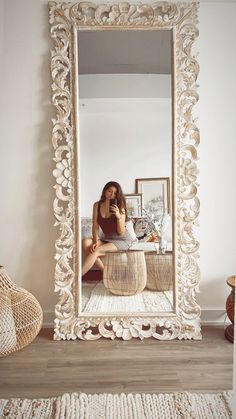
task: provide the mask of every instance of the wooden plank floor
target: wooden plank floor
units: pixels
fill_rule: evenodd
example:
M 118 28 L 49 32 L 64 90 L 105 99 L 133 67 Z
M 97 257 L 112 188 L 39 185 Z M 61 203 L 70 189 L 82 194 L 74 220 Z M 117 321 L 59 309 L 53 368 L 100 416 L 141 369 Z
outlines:
M 144 341 L 134 340 L 126 342 L 118 340 L 113 341 L 101 340 L 91 342 L 85 341 L 52 341 L 52 330 L 43 330 L 33 343 L 22 350 L 9 356 L 0 359 L 0 398 L 19 397 L 48 397 L 74 392 L 98 393 L 106 392 L 115 393 L 126 392 L 159 392 L 186 391 L 208 392 L 232 389 L 233 363 L 233 344 L 224 339 L 223 327 L 203 327 L 203 341 L 179 341 L 161 342 L 150 338 Z

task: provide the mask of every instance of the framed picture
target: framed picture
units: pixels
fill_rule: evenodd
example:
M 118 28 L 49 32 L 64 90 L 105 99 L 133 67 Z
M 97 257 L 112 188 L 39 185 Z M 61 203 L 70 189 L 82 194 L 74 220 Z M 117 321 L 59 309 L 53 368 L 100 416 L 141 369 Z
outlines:
M 163 178 L 144 178 L 136 179 L 136 191 L 138 194 L 142 193 L 142 216 L 148 215 L 152 217 L 152 219 L 157 220 L 165 213 L 170 213 L 170 177 L 165 177 Z
M 141 217 L 142 215 L 142 194 L 140 193 L 136 193 L 138 194 L 125 194 L 127 210 L 127 214 L 129 218 L 134 218 Z

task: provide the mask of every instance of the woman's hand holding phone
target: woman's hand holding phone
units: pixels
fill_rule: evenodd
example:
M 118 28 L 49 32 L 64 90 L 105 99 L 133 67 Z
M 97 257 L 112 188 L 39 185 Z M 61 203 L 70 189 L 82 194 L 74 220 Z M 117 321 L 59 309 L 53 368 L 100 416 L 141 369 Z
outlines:
M 117 206 L 117 199 L 110 199 L 109 202 L 109 211 L 112 212 L 113 212 L 114 208 L 118 207 Z
M 117 199 L 110 199 L 109 205 L 109 209 L 111 213 L 115 215 L 118 220 L 120 217 L 120 211 L 118 206 L 117 205 Z

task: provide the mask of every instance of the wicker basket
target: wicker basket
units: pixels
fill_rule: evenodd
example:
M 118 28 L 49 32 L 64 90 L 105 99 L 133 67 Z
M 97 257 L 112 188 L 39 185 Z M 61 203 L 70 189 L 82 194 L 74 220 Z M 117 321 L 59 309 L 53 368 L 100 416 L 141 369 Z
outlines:
M 32 294 L 25 290 L 16 286 L 8 276 L 4 268 L 0 265 L 0 357 L 5 356 L 24 347 L 34 340 L 42 326 L 42 321 L 43 317 L 42 310 L 39 303 Z
M 123 296 L 133 295 L 141 292 L 145 288 L 147 279 L 146 266 L 144 252 L 142 251 L 129 250 L 125 251 L 107 252 L 104 258 L 104 267 L 103 276 L 104 286 L 113 294 Z
M 173 276 L 172 257 L 172 253 L 159 254 L 155 252 L 146 252 L 145 255 L 147 270 L 147 282 L 146 287 L 151 290 L 160 291 L 165 291 L 173 289 Z

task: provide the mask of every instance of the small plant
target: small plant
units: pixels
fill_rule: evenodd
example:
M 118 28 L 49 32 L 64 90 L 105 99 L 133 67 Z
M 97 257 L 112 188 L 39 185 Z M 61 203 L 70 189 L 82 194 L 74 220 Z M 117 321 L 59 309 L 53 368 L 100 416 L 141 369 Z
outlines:
M 162 215 L 157 215 L 157 213 L 152 212 L 145 209 L 143 209 L 143 212 L 148 220 L 150 224 L 151 228 L 153 228 L 153 232 L 155 232 L 159 238 L 159 247 L 160 251 L 164 253 L 166 249 L 167 243 L 165 239 L 165 234 L 167 230 L 169 224 L 170 216 L 167 212 L 160 214 Z

